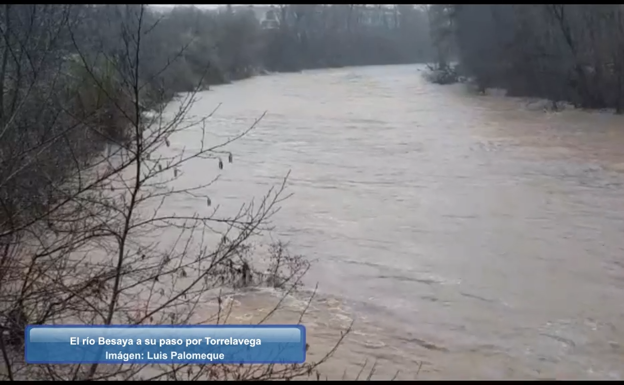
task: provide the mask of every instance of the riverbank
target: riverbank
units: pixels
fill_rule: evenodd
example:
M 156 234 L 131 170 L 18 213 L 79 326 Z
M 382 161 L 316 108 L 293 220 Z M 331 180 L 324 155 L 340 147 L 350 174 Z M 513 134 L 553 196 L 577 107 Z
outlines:
M 561 100 L 554 100 L 530 96 L 516 95 L 510 94 L 510 91 L 502 88 L 485 88 L 478 85 L 476 78 L 467 77 L 461 74 L 460 66 L 451 66 L 443 68 L 438 68 L 428 65 L 426 71 L 421 75 L 429 82 L 443 86 L 458 84 L 462 84 L 468 90 L 477 94 L 489 96 L 506 97 L 516 98 L 525 102 L 526 108 L 533 111 L 554 112 L 560 112 L 568 110 L 576 110 L 588 112 L 596 112 L 614 114 L 620 115 L 615 108 L 604 108 L 600 109 L 596 108 L 585 108 L 574 106 L 572 102 Z
M 265 272 L 252 269 L 246 258 L 253 253 L 252 237 L 268 228 L 284 197 L 284 185 L 235 203 L 239 211 L 223 214 L 226 199 L 213 184 L 221 174 L 238 169 L 239 153 L 229 148 L 254 129 L 261 111 L 232 137 L 218 137 L 225 130 L 212 130 L 215 106 L 192 111 L 199 90 L 260 74 L 262 67 L 272 72 L 351 65 L 393 64 L 423 60 L 429 56 L 425 9 L 409 6 L 394 7 L 391 11 L 359 5 L 348 7 L 329 5 L 285 5 L 279 7 L 279 28 L 265 29 L 253 12 L 229 8 L 218 12 L 192 7 L 177 7 L 168 12 L 154 12 L 147 5 L 69 5 L 49 6 L 8 4 L 0 7 L 11 36 L 0 55 L 6 64 L 0 74 L 0 247 L 0 319 L 18 354 L 4 359 L 7 380 L 27 373 L 34 379 L 97 379 L 119 368 L 104 370 L 95 364 L 85 371 L 55 371 L 51 373 L 38 366 L 26 366 L 18 357 L 25 325 L 76 322 L 88 324 L 133 323 L 187 324 L 196 304 L 219 300 L 212 289 L 245 285 Z M 190 212 L 183 216 L 170 202 L 186 202 Z M 202 133 L 192 141 L 177 139 L 182 132 Z M 371 18 L 400 19 L 400 23 L 370 23 Z M 310 365 L 287 371 L 286 375 L 306 374 Z M 259 378 L 276 378 L 285 373 L 269 372 Z M 195 182 L 207 175 L 215 178 L 198 186 Z M 259 90 L 258 106 L 268 90 Z M 280 255 L 296 265 L 297 259 Z M 304 14 L 306 23 L 298 22 Z
M 618 113 L 624 113 L 624 75 L 621 58 L 621 42 L 623 37 L 621 23 L 624 11 L 620 5 L 592 5 L 580 8 L 573 4 L 519 6 L 502 4 L 483 7 L 447 5 L 435 7 L 437 18 L 432 33 L 438 37 L 436 45 L 441 57 L 455 57 L 462 64 L 464 73 L 475 79 L 480 88 L 499 88 L 507 90 L 509 96 L 541 98 L 558 102 L 563 100 L 579 108 L 594 110 L 613 109 Z

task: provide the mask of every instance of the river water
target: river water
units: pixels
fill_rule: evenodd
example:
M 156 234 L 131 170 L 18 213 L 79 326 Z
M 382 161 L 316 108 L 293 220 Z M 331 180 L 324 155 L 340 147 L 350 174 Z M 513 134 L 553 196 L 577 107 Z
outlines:
M 364 360 L 377 361 L 375 378 L 422 378 L 572 378 L 621 379 L 624 375 L 624 216 L 624 120 L 610 114 L 573 111 L 546 113 L 519 99 L 472 95 L 461 86 L 436 86 L 423 81 L 419 66 L 387 66 L 328 70 L 258 77 L 205 91 L 191 113 L 203 116 L 223 104 L 209 122 L 214 141 L 234 136 L 267 110 L 267 114 L 253 132 L 229 146 L 236 159 L 222 170 L 197 164 L 183 171 L 199 182 L 221 174 L 221 180 L 211 192 L 213 203 L 235 210 L 246 200 L 261 196 L 291 170 L 287 191 L 292 194 L 274 220 L 273 237 L 288 240 L 292 252 L 303 255 L 314 263 L 306 278 L 308 290 L 318 283 L 318 293 L 305 319 L 313 359 L 328 349 L 351 320 L 355 320 L 354 330 L 323 369 L 328 378 L 354 378 Z M 274 302 L 276 293 L 257 291 L 237 297 L 234 320 L 249 322 Z M 292 297 L 270 322 L 296 321 L 304 299 Z M 176 137 L 173 148 L 198 146 L 199 138 L 190 134 Z

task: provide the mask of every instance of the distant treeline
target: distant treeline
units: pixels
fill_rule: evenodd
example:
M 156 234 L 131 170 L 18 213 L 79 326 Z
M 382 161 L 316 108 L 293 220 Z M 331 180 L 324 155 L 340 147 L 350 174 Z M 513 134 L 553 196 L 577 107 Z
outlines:
M 207 66 L 211 67 L 207 81 L 214 83 L 246 77 L 261 69 L 273 72 L 344 66 L 396 64 L 423 62 L 431 59 L 427 13 L 424 8 L 411 5 L 374 6 L 346 5 L 279 5 L 271 8 L 263 7 L 260 13 L 252 7 L 229 7 L 221 11 L 202 10 L 192 7 L 178 7 L 162 15 L 150 15 L 163 18 L 152 35 L 149 62 L 157 66 L 180 47 L 192 41 L 167 82 L 166 88 L 178 91 L 188 89 Z M 263 25 L 258 16 L 269 19 Z
M 618 4 L 604 5 L 544 4 L 540 5 L 435 5 L 430 8 L 432 34 L 436 41 L 438 61 L 445 62 L 455 57 L 459 59 L 461 71 L 474 79 L 481 89 L 492 87 L 507 89 L 509 95 L 546 98 L 555 101 L 568 101 L 581 108 L 611 108 L 620 113 L 624 112 L 624 7 Z
M 278 5 L 259 13 L 248 7 L 228 7 L 218 11 L 179 6 L 170 10 L 142 5 L 106 5 L 4 4 L 0 9 L 0 228 L 14 227 L 37 213 L 45 213 L 51 202 L 58 200 L 58 184 L 63 184 L 66 170 L 100 152 L 106 142 L 123 143 L 130 136 L 127 127 L 136 126 L 141 112 L 166 103 L 176 94 L 251 76 L 263 71 L 291 71 L 327 67 L 422 62 L 432 59 L 426 8 L 409 5 L 382 6 L 348 5 Z

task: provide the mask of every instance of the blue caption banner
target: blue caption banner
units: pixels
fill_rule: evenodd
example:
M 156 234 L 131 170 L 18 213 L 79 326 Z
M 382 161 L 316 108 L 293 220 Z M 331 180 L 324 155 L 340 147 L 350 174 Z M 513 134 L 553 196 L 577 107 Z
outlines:
M 193 363 L 200 364 L 219 363 L 239 364 L 304 363 L 306 358 L 306 331 L 303 325 L 250 325 L 178 326 L 53 326 L 33 325 L 26 328 L 25 360 L 31 364 L 82 364 L 93 363 L 110 364 L 131 363 L 152 364 Z

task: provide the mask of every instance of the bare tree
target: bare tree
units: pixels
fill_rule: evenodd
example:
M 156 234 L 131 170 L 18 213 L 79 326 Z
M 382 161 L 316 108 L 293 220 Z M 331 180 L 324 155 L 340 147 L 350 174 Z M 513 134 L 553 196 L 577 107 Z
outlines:
M 506 89 L 509 95 L 551 99 L 553 108 L 557 108 L 559 102 L 569 102 L 580 108 L 613 108 L 617 113 L 622 113 L 622 49 L 621 38 L 623 27 L 621 5 L 544 4 L 540 5 L 451 5 L 461 69 L 476 82 L 482 90 L 489 87 L 494 87 Z
M 285 196 L 286 179 L 259 200 L 245 203 L 234 216 L 224 215 L 206 191 L 214 187 L 218 176 L 203 184 L 190 184 L 183 178 L 189 166 L 202 161 L 206 170 L 222 170 L 235 160 L 226 147 L 255 128 L 262 116 L 247 129 L 223 143 L 210 143 L 207 132 L 211 115 L 194 119 L 189 113 L 202 84 L 167 106 L 166 95 L 151 88 L 171 63 L 147 78 L 141 73 L 144 41 L 159 21 L 148 14 L 144 5 L 129 5 L 104 8 L 82 7 L 53 8 L 65 16 L 58 28 L 63 38 L 55 75 L 47 75 L 46 79 L 62 79 L 62 87 L 45 90 L 46 82 L 35 94 L 23 93 L 16 106 L 41 101 L 42 94 L 58 117 L 51 134 L 42 127 L 43 137 L 51 137 L 17 153 L 3 149 L 0 187 L 8 185 L 30 172 L 29 168 L 56 160 L 70 164 L 53 176 L 44 168 L 35 176 L 46 181 L 38 191 L 49 196 L 40 209 L 24 214 L 24 205 L 6 190 L 2 204 L 13 198 L 12 209 L 4 211 L 0 229 L 2 252 L 0 259 L 0 347 L 3 363 L 0 377 L 9 380 L 34 379 L 38 380 L 171 379 L 286 379 L 315 374 L 317 366 L 331 356 L 342 339 L 317 363 L 284 366 L 270 365 L 162 365 L 156 368 L 145 365 L 26 365 L 23 361 L 23 335 L 26 324 L 215 324 L 227 322 L 229 309 L 221 307 L 224 289 L 256 284 L 267 284 L 283 288 L 285 296 L 297 288 L 309 265 L 302 258 L 289 256 L 281 245 L 274 246 L 269 273 L 258 271 L 250 254 L 253 235 L 271 228 L 271 220 Z M 36 78 L 32 59 L 46 57 L 38 51 L 29 56 L 24 40 L 5 21 L 2 32 L 4 37 L 3 62 L 14 61 L 10 78 L 5 67 L 1 79 L 11 79 L 20 93 L 28 79 Z M 95 34 L 84 40 L 82 22 L 95 13 L 117 27 L 106 31 L 107 37 Z M 17 107 L 4 112 L 2 132 L 13 132 L 12 123 L 29 117 L 33 110 L 22 112 Z M 180 214 L 171 211 L 169 203 L 179 199 L 192 200 L 197 210 Z M 199 144 L 192 148 L 182 147 L 182 135 L 192 135 Z M 59 18 L 52 17 L 33 23 L 49 33 L 51 27 L 45 23 Z M 210 303 L 217 303 L 219 310 L 215 315 L 207 311 Z M 12 6 L 5 5 L 5 20 L 11 21 Z M 29 65 L 19 63 L 20 51 L 28 58 Z M 51 42 L 46 35 L 34 45 Z M 174 57 L 182 57 L 187 44 Z M 74 85 L 77 78 L 84 87 Z

